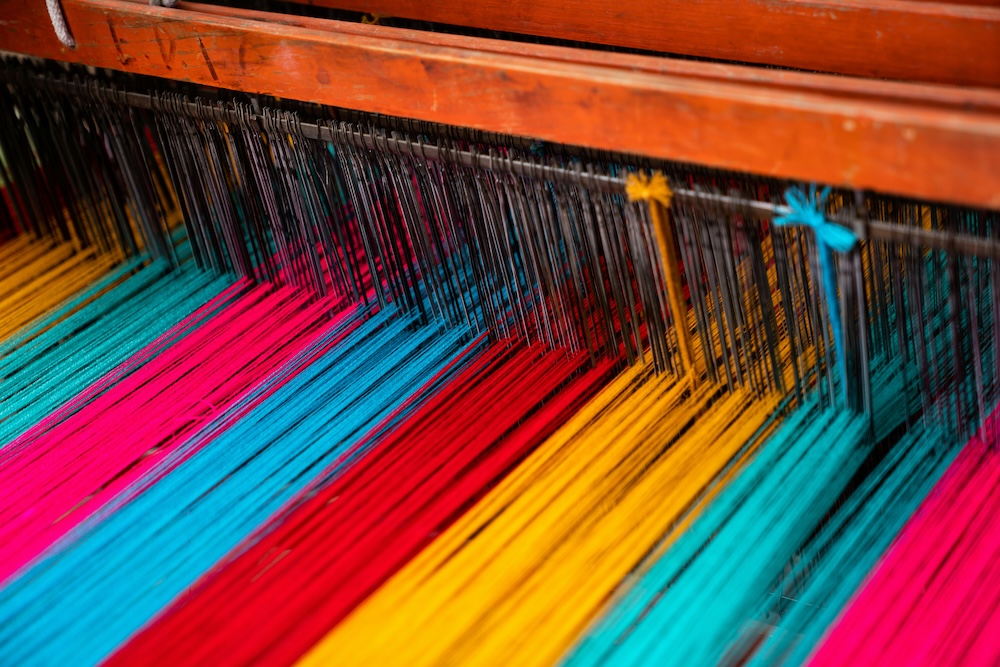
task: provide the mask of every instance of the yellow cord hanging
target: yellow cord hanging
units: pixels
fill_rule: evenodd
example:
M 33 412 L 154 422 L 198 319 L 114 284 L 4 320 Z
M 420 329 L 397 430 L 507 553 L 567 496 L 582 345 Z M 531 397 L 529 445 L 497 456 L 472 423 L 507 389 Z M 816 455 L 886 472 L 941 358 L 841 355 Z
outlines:
M 648 203 L 660 253 L 667 293 L 682 362 L 685 369 L 691 376 L 692 381 L 696 382 L 700 374 L 695 367 L 693 346 L 688 319 L 688 311 L 684 298 L 675 239 L 666 212 L 672 202 L 673 194 L 663 173 L 657 170 L 648 176 L 644 173 L 629 173 L 626 179 L 626 192 L 631 202 L 644 201 Z

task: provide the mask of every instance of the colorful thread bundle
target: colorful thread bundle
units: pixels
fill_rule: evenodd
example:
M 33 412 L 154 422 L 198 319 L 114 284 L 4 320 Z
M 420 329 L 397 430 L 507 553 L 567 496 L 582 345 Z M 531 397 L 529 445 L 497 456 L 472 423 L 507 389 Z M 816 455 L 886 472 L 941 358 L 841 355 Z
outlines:
M 502 172 L 499 163 L 522 155 L 515 144 L 488 148 L 490 170 L 448 161 L 449 154 L 484 147 L 437 136 L 440 160 L 394 151 L 402 139 L 378 133 L 366 144 L 360 126 L 324 124 L 326 139 L 305 139 L 289 109 L 260 111 L 260 119 L 222 119 L 222 105 L 175 117 L 165 97 L 147 109 L 120 109 L 112 98 L 51 97 L 15 79 L 0 95 L 4 209 L 0 229 L 0 407 L 0 665 L 399 665 L 863 664 L 996 661 L 995 619 L 996 416 L 965 442 L 998 402 L 1000 279 L 989 260 L 899 243 L 857 239 L 832 219 L 849 211 L 841 195 L 779 197 L 786 183 L 748 183 L 741 194 L 778 202 L 771 220 L 689 194 L 721 191 L 722 175 L 676 170 L 669 179 L 691 187 L 672 199 L 665 174 L 631 176 L 633 187 L 607 190 L 626 169 L 617 163 L 581 166 L 557 151 L 542 176 Z M 944 233 L 992 234 L 993 216 L 871 198 L 867 212 Z M 50 119 L 57 131 L 39 137 L 38 118 Z M 66 125 L 70 111 L 88 122 Z
M 0 637 L 3 653 L 16 660 L 50 662 L 64 660 L 96 661 L 104 656 L 246 536 L 316 474 L 352 450 L 354 443 L 459 352 L 461 336 L 453 334 L 435 342 L 433 330 L 407 334 L 408 321 L 386 322 L 385 316 L 370 320 L 343 337 L 342 326 L 326 333 L 340 343 L 292 378 L 275 378 L 282 384 L 253 411 L 217 435 L 205 427 L 176 454 L 145 476 L 157 480 L 142 492 L 126 489 L 123 495 L 138 494 L 121 507 L 80 530 L 56 550 L 0 592 L 0 612 L 4 628 Z M 123 606 L 131 611 L 95 631 L 94 621 Z M 87 586 L 72 586 L 86 570 Z M 369 401 L 358 401 L 358 397 L 375 392 Z M 307 350 L 306 357 L 315 357 L 317 350 Z
M 798 409 L 760 446 L 751 461 L 694 522 L 682 532 L 621 601 L 579 645 L 567 665 L 624 664 L 718 664 L 735 659 L 730 653 L 738 648 L 737 634 L 744 622 L 757 616 L 755 607 L 770 593 L 775 573 L 792 560 L 798 547 L 834 508 L 834 504 L 866 458 L 867 426 L 864 418 L 808 404 Z M 898 396 L 902 386 L 890 378 L 877 394 L 887 397 Z M 890 432 L 893 424 L 883 425 Z
M 852 663 L 930 665 L 943 664 L 994 665 L 1000 658 L 1000 618 L 998 614 L 997 557 L 1000 535 L 997 510 L 998 466 L 998 415 L 994 414 L 962 452 L 901 532 L 897 540 L 825 638 L 808 664 L 818 666 Z
M 585 370 L 586 358 L 579 354 L 573 358 L 518 345 L 510 349 L 498 345 L 480 353 L 404 421 L 384 436 L 381 445 L 344 473 L 314 491 L 250 548 L 205 577 L 204 583 L 176 602 L 165 616 L 127 644 L 108 664 L 204 664 L 291 663 L 471 505 L 489 486 L 531 451 L 597 388 L 608 368 Z M 485 404 L 495 411 L 495 419 L 465 421 L 459 418 L 476 414 Z M 202 641 L 201 627 L 216 628 L 211 642 Z
M 609 616 L 603 625 L 577 649 L 569 664 L 600 664 L 608 660 L 618 664 L 718 664 L 730 642 L 730 634 L 749 616 L 747 607 L 768 583 L 767 579 L 790 558 L 789 552 L 802 538 L 794 532 L 816 525 L 860 458 L 858 448 L 864 436 L 864 425 L 845 416 L 806 409 L 800 410 L 766 442 L 750 468 L 736 478 L 696 522 L 683 533 L 621 603 L 621 611 Z M 787 479 L 795 469 L 809 470 L 809 475 Z
M 310 344 L 326 323 L 329 305 L 322 302 L 309 306 L 289 293 L 260 286 L 239 295 L 239 286 L 203 307 L 202 311 L 165 335 L 175 342 L 128 374 L 115 372 L 114 384 L 103 392 L 89 391 L 83 407 L 67 415 L 58 414 L 11 442 L 0 476 L 2 510 L 0 514 L 0 542 L 17 547 L 4 549 L 0 563 L 0 581 L 6 578 L 76 526 L 98 507 L 145 473 L 285 363 Z M 129 416 L 144 413 L 150 415 L 138 424 L 130 424 Z M 264 314 L 276 319 L 262 325 Z
M 125 364 L 131 359 L 138 362 L 171 341 L 167 333 L 219 295 L 229 282 L 198 272 L 177 275 L 161 260 L 144 267 L 145 260 L 137 259 L 125 263 L 61 306 L 0 345 L 0 366 L 5 380 L 0 387 L 0 446 L 4 446 L 24 431 L 91 385 L 101 386 L 99 379 L 109 383 L 132 367 Z M 142 348 L 148 348 L 148 354 L 139 354 Z
M 361 665 L 392 661 L 402 664 L 437 664 L 455 656 L 468 663 L 512 661 L 521 664 L 552 664 L 565 651 L 607 597 L 650 548 L 665 528 L 675 524 L 762 426 L 775 405 L 756 404 L 737 394 L 709 408 L 706 390 L 690 392 L 690 388 L 628 373 L 609 386 L 491 493 L 434 542 L 305 657 L 303 665 L 327 664 L 335 659 Z M 683 429 L 694 416 L 699 416 L 691 430 Z

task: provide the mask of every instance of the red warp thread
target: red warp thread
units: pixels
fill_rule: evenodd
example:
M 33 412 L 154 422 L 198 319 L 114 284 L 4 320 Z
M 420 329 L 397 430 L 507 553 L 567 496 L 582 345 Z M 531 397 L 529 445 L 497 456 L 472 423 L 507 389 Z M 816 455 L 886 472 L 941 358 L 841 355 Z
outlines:
M 210 572 L 193 589 L 174 602 L 166 612 L 109 658 L 106 665 L 204 665 L 291 664 L 449 525 L 598 391 L 612 370 L 610 362 L 590 369 L 589 358 L 520 344 L 510 348 L 493 346 L 458 374 L 345 473 L 272 522 L 272 531 Z

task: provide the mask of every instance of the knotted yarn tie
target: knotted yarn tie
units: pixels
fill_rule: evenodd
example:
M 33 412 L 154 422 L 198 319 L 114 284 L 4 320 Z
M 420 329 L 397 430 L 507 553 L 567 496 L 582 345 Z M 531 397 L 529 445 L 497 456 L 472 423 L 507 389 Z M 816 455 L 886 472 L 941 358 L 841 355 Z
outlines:
M 673 234 L 669 227 L 668 219 L 665 212 L 672 202 L 673 194 L 663 173 L 658 170 L 649 175 L 642 173 L 629 173 L 626 178 L 626 194 L 631 202 L 646 201 L 648 204 L 661 256 L 671 315 L 674 322 L 682 364 L 695 384 L 699 373 L 695 372 L 694 354 L 688 322 L 686 305 L 679 271 L 678 254 Z
M 629 173 L 626 178 L 626 194 L 631 202 L 644 201 L 656 201 L 666 208 L 670 207 L 673 197 L 673 193 L 663 173 L 658 170 L 649 175 L 641 172 L 637 173 Z
M 774 220 L 777 225 L 804 225 L 812 228 L 816 235 L 817 243 L 842 253 L 850 252 L 857 243 L 857 237 L 851 230 L 827 220 L 822 211 L 831 190 L 827 187 L 823 189 L 817 198 L 816 186 L 812 184 L 808 198 L 798 187 L 789 188 L 785 194 L 790 211 Z
M 846 369 L 846 361 L 843 355 L 843 334 L 832 250 L 842 253 L 850 252 L 857 244 L 857 237 L 851 230 L 827 220 L 823 212 L 831 188 L 826 187 L 817 195 L 815 183 L 810 188 L 808 198 L 798 187 L 792 187 L 786 190 L 785 196 L 789 211 L 773 220 L 775 224 L 781 226 L 797 225 L 810 227 L 814 232 L 819 258 L 823 289 L 827 302 L 834 339 L 834 347 L 841 373 L 842 395 L 847 406 Z

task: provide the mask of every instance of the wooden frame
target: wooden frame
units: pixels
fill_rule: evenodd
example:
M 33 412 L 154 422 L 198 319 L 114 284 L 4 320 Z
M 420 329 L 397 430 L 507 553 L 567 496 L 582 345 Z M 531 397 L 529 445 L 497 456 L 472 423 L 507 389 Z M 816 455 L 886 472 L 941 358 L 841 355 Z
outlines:
M 42 2 L 0 0 L 0 50 L 294 99 L 735 170 L 1000 210 L 1000 92 L 883 83 L 636 56 L 590 53 L 579 50 L 508 43 L 231 10 L 192 4 L 173 10 L 119 0 L 63 0 L 64 12 L 79 46 L 69 50 L 56 41 Z
M 910 0 L 642 0 L 611 2 L 607 0 L 381 0 L 291 0 L 299 3 L 438 23 L 631 48 L 859 76 L 973 86 L 1000 87 L 1000 0 L 962 0 L 947 3 Z

